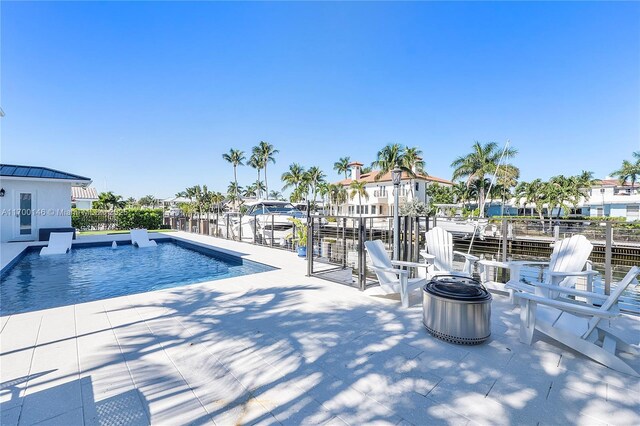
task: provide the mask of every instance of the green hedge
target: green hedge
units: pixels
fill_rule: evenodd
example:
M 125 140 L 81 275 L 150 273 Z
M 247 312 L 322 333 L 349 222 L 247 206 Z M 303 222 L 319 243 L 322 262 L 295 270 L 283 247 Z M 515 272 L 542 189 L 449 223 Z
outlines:
M 73 209 L 72 214 L 72 226 L 81 231 L 92 230 L 124 230 L 136 228 L 159 229 L 162 225 L 163 217 L 163 213 L 162 209 L 150 209 L 129 208 L 112 211 L 110 210 L 83 210 Z

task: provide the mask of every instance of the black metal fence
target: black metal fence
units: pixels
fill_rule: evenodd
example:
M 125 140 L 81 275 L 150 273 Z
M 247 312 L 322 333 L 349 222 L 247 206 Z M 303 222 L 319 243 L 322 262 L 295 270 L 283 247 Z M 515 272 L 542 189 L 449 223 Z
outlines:
M 363 243 L 368 240 L 381 240 L 390 254 L 393 250 L 394 233 L 393 216 L 369 217 L 337 216 L 311 216 L 309 220 L 307 248 L 308 271 L 309 275 L 356 287 L 362 290 L 375 283 L 375 277 L 367 268 L 367 258 Z M 399 235 L 400 239 L 399 256 L 401 260 L 418 262 L 419 258 L 419 250 L 424 248 L 425 233 L 429 228 L 429 221 L 427 217 L 417 217 L 401 216 L 399 220 Z

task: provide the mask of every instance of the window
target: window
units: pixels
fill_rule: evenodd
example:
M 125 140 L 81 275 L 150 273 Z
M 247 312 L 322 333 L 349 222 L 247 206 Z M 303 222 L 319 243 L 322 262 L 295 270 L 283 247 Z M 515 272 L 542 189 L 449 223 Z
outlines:
M 371 207 L 371 214 L 375 215 L 376 213 L 376 207 L 377 206 L 373 205 Z
M 364 213 L 367 214 L 369 213 L 369 206 L 367 205 L 365 206 L 364 207 Z
M 603 209 L 602 207 L 598 207 L 597 209 L 596 207 L 596 214 L 595 216 L 599 217 L 603 216 Z
M 626 209 L 626 213 L 627 219 L 633 220 L 637 220 L 640 219 L 640 206 L 636 205 L 627 205 Z
M 419 182 L 415 182 L 415 191 L 419 191 Z

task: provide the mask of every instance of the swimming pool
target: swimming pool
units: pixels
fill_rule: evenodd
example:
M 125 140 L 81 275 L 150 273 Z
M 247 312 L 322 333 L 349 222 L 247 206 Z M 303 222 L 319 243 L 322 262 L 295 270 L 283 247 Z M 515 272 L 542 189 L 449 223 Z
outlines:
M 121 245 L 114 249 L 110 246 L 74 247 L 69 254 L 41 257 L 38 250 L 30 250 L 11 267 L 2 273 L 0 288 L 0 316 L 50 308 L 132 294 L 182 286 L 190 284 L 270 271 L 276 268 L 210 249 L 174 240 L 170 242 L 160 242 L 156 248 L 137 248 L 129 244 Z

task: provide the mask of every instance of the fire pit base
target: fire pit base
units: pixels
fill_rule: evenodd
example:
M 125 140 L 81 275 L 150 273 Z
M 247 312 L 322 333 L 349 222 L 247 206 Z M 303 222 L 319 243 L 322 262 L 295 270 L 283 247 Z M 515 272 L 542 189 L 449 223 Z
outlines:
M 423 322 L 428 332 L 438 338 L 453 343 L 471 345 L 483 343 L 490 337 L 491 294 L 477 281 L 470 278 L 448 275 L 435 277 L 423 287 Z

